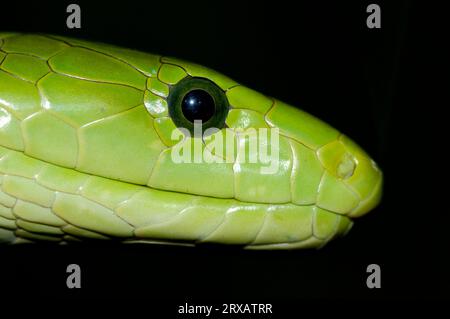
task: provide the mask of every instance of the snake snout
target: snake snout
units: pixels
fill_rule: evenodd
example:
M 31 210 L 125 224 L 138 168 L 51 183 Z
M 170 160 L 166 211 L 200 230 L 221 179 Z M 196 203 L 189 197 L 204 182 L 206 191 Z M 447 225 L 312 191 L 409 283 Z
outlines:
M 361 166 L 361 181 L 353 186 L 355 192 L 361 196 L 361 199 L 358 205 L 349 215 L 351 217 L 358 217 L 364 215 L 370 211 L 379 204 L 382 194 L 382 189 L 383 177 L 381 171 L 373 160 L 364 160 Z
M 357 217 L 363 215 L 371 210 L 379 203 L 381 198 L 382 178 L 382 173 L 375 162 L 355 143 L 345 136 L 341 134 L 338 139 L 321 147 L 317 153 L 320 161 L 325 170 L 319 188 L 317 202 L 318 206 L 333 212 L 346 215 L 350 217 Z

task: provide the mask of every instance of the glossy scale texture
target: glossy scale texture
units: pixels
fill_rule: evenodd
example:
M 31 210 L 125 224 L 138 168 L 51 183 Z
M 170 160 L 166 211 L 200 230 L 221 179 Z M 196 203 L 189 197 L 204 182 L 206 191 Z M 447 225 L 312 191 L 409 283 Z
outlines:
M 104 44 L 47 35 L 0 33 L 0 242 L 12 243 L 45 240 L 63 243 L 91 238 L 98 239 L 116 239 L 126 242 L 147 242 L 193 244 L 206 242 L 243 245 L 247 248 L 268 249 L 319 247 L 338 235 L 345 234 L 352 225 L 352 219 L 370 211 L 381 199 L 382 173 L 368 155 L 346 136 L 311 115 L 278 100 L 265 96 L 207 68 L 181 60 L 149 54 Z M 261 174 L 262 163 L 244 163 L 237 160 L 259 150 L 235 147 L 233 154 L 218 154 L 207 139 L 185 138 L 182 143 L 199 142 L 201 152 L 211 157 L 228 158 L 226 163 L 174 163 L 171 156 L 176 144 L 170 137 L 176 127 L 169 115 L 167 100 L 171 87 L 188 76 L 205 78 L 213 82 L 224 91 L 230 105 L 225 131 L 233 136 L 238 147 L 250 138 L 245 132 L 253 128 L 279 128 L 280 134 L 276 174 Z

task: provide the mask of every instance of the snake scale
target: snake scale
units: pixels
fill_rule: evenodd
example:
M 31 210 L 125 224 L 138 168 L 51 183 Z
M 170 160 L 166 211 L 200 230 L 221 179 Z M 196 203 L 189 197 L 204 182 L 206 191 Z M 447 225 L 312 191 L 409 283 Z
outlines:
M 7 243 L 50 241 L 62 243 L 95 239 L 134 242 L 189 244 L 212 243 L 240 245 L 252 249 L 284 249 L 320 247 L 333 238 L 345 234 L 353 224 L 353 219 L 367 213 L 380 202 L 383 174 L 367 153 L 346 136 L 308 113 L 248 88 L 221 74 L 193 63 L 104 44 L 45 34 L 0 33 L 0 242 Z M 275 128 L 279 130 L 279 156 L 275 163 L 277 170 L 275 174 L 261 174 L 261 163 L 238 163 L 237 158 L 253 151 L 247 148 L 239 149 L 231 160 L 223 162 L 175 163 L 172 157 L 176 143 L 170 136 L 183 123 L 189 124 L 188 110 L 192 116 L 204 116 L 221 131 L 231 134 L 238 144 L 247 138 L 242 133 L 250 129 Z M 179 109 L 178 105 L 190 93 L 194 94 L 191 101 L 214 101 L 212 111 Z M 213 157 L 221 156 L 201 137 L 200 151 Z M 191 142 L 200 138 L 193 136 L 182 139 Z

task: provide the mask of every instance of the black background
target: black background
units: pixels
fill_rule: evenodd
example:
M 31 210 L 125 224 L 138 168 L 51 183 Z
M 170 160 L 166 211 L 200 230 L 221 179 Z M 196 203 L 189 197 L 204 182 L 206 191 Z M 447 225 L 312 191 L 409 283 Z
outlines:
M 256 302 L 284 302 L 292 305 L 298 300 L 323 299 L 353 300 L 370 299 L 431 298 L 441 296 L 444 250 L 440 241 L 440 212 L 432 209 L 424 195 L 415 163 L 423 156 L 414 151 L 421 138 L 412 122 L 419 118 L 422 107 L 417 96 L 419 86 L 416 80 L 422 70 L 419 39 L 425 36 L 418 24 L 421 6 L 406 1 L 378 2 L 382 10 L 382 29 L 368 29 L 366 23 L 368 2 L 331 2 L 301 3 L 275 1 L 270 3 L 219 1 L 186 1 L 178 3 L 155 0 L 143 2 L 103 3 L 81 2 L 82 29 L 66 29 L 66 7 L 69 3 L 2 4 L 0 26 L 1 31 L 44 32 L 84 38 L 190 60 L 215 69 L 258 91 L 278 98 L 312 113 L 350 136 L 373 156 L 385 173 L 384 201 L 373 212 L 358 220 L 345 238 L 334 241 L 321 250 L 297 251 L 244 251 L 237 249 L 209 246 L 195 248 L 145 245 L 118 245 L 114 244 L 62 246 L 40 245 L 0 246 L 0 291 L 10 296 L 24 295 L 56 298 L 73 297 L 88 297 L 145 298 L 149 307 L 163 306 L 155 300 L 169 300 L 168 312 L 175 313 L 177 304 L 189 303 Z M 70 290 L 66 288 L 66 266 L 71 263 L 80 264 L 82 271 L 82 289 Z M 366 267 L 373 263 L 380 264 L 382 272 L 382 289 L 368 289 L 366 285 Z

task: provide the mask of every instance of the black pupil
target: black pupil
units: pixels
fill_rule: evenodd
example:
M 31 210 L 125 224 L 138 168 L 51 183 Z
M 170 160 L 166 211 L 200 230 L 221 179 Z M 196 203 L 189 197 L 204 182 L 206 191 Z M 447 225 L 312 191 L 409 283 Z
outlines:
M 202 120 L 202 124 L 206 122 L 214 115 L 215 111 L 215 106 L 214 101 L 210 94 L 203 90 L 197 89 L 191 91 L 184 96 L 181 107 L 182 107 L 182 111 L 186 119 L 193 123 L 195 119 L 196 120 Z

